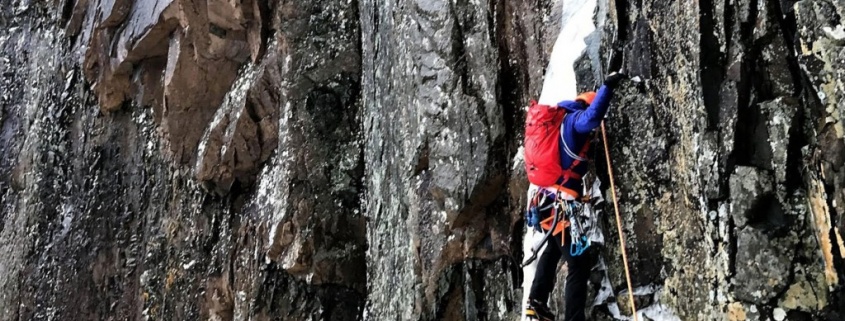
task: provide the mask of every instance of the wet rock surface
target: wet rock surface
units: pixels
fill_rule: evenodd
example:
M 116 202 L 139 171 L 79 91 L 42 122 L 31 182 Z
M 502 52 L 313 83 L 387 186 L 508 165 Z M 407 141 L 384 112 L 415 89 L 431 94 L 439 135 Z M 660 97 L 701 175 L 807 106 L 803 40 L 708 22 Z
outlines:
M 0 0 L 0 249 L 0 320 L 515 320 L 519 314 L 522 213 L 526 184 L 519 155 L 526 102 L 538 96 L 564 1 L 371 1 L 69 0 L 52 3 Z M 843 315 L 845 167 L 842 87 L 845 5 L 840 1 L 633 1 L 599 1 L 595 19 L 602 22 L 576 67 L 580 89 L 590 89 L 607 67 L 624 68 L 633 77 L 618 89 L 607 126 L 637 306 L 651 320 L 841 320 Z M 629 311 L 613 215 L 606 215 L 603 224 L 608 295 L 590 312 L 594 320 L 611 320 Z M 595 146 L 596 172 L 606 182 L 602 148 Z M 562 307 L 560 292 L 551 306 Z

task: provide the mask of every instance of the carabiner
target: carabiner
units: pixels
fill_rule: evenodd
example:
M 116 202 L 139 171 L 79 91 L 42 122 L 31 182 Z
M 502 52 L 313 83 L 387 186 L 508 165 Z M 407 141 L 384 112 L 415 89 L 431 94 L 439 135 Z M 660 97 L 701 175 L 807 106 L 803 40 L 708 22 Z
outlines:
M 586 250 L 586 249 L 590 247 L 591 243 L 590 239 L 586 238 L 586 236 L 583 236 L 579 239 L 573 240 L 573 241 L 570 247 L 570 256 L 579 256 L 583 254 Z

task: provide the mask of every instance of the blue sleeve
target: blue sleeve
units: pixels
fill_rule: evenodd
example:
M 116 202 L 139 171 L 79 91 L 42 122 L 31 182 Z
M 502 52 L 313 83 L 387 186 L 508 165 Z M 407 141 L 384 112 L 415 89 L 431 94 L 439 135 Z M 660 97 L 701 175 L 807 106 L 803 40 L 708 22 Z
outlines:
M 582 111 L 576 112 L 574 123 L 575 130 L 580 133 L 588 133 L 600 125 L 609 108 L 610 101 L 613 94 L 612 89 L 603 85 L 597 92 L 596 96 L 591 105 L 586 109 Z

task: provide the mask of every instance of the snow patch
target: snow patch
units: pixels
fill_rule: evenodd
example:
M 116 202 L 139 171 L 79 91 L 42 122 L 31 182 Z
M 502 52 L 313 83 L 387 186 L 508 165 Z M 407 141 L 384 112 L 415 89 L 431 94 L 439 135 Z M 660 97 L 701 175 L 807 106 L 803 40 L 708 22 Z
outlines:
M 546 74 L 544 80 L 543 89 L 539 100 L 540 104 L 553 105 L 563 100 L 572 99 L 577 95 L 576 79 L 574 64 L 586 47 L 586 43 L 584 39 L 596 29 L 592 18 L 597 5 L 597 0 L 563 0 L 563 10 L 561 22 L 561 30 L 553 48 Z
M 193 260 L 188 263 L 182 265 L 184 270 L 188 270 L 192 268 L 196 263 L 196 260 Z

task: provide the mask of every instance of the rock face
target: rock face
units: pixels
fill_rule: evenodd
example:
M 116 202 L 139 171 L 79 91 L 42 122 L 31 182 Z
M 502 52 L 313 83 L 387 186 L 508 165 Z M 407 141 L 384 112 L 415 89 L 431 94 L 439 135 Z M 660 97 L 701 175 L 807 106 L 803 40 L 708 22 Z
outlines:
M 776 242 L 771 242 L 761 230 L 750 227 L 738 231 L 737 241 L 736 272 L 733 281 L 735 297 L 739 300 L 765 305 L 768 301 L 776 297 L 786 289 L 787 279 L 791 274 L 792 250 Z
M 608 125 L 613 136 L 611 154 L 618 169 L 625 224 L 634 261 L 658 260 L 651 267 L 634 262 L 635 285 L 655 284 L 663 287 L 660 299 L 674 309 L 681 320 L 772 318 L 775 308 L 788 313 L 788 319 L 841 319 L 841 278 L 843 271 L 838 215 L 834 205 L 839 192 L 838 165 L 829 165 L 823 155 L 833 154 L 843 135 L 835 135 L 835 108 L 824 108 L 819 98 L 836 92 L 837 88 L 814 85 L 821 70 L 813 71 L 806 66 L 814 54 L 823 56 L 828 43 L 815 40 L 826 27 L 835 28 L 839 20 L 822 23 L 814 15 L 831 13 L 839 5 L 825 1 L 710 1 L 665 3 L 660 1 L 618 2 L 616 19 L 623 48 L 621 65 L 642 81 L 628 84 L 615 105 L 626 110 L 610 120 Z M 811 303 L 802 303 L 815 308 L 797 308 L 795 293 L 808 286 L 814 294 L 823 293 L 827 308 Z M 804 269 L 804 262 L 826 262 L 812 273 Z M 818 50 L 813 53 L 799 49 L 815 41 Z M 611 263 L 611 275 L 620 275 L 622 270 Z M 803 279 L 817 280 L 826 278 L 827 286 Z M 829 73 L 838 73 L 837 67 L 828 65 Z M 697 31 L 697 39 L 690 37 L 689 29 Z M 808 9 L 822 6 L 831 10 Z
M 526 184 L 519 156 L 525 105 L 538 95 L 564 1 L 447 1 L 67 0 L 48 3 L 23 0 L 0 0 L 0 221 L 0 320 L 144 320 L 515 320 L 519 314 L 522 213 Z M 845 4 L 834 0 L 642 1 L 599 1 L 595 19 L 601 22 L 576 70 L 580 88 L 590 88 L 608 65 L 637 77 L 617 90 L 608 131 L 638 307 L 650 319 L 708 320 L 841 320 L 845 315 L 845 243 L 842 238 L 845 173 L 843 61 Z M 615 233 L 609 232 L 604 256 L 611 294 L 590 311 L 596 321 L 626 314 L 625 285 Z M 596 173 L 606 181 L 601 148 L 596 148 Z M 615 231 L 615 222 L 607 216 L 606 231 Z

